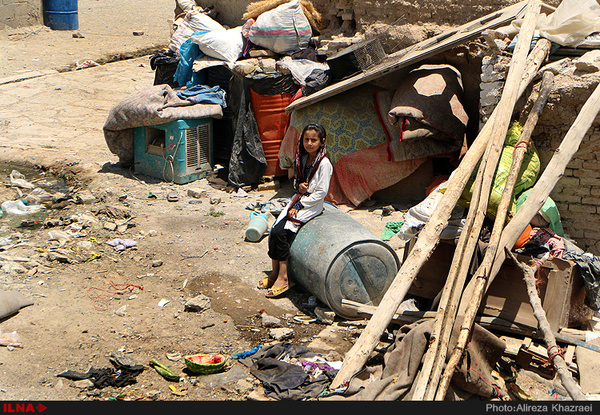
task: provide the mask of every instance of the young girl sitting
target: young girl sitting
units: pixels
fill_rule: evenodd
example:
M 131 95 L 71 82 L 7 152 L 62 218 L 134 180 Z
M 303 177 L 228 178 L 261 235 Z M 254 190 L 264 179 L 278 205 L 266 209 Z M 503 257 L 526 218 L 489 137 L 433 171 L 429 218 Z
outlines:
M 313 122 L 304 127 L 300 136 L 293 166 L 293 183 L 295 194 L 291 201 L 278 217 L 270 232 L 268 242 L 269 246 L 268 254 L 272 261 L 272 271 L 269 277 L 264 278 L 258 283 L 258 288 L 267 289 L 266 297 L 271 298 L 276 297 L 284 293 L 289 289 L 288 266 L 291 245 L 300 227 L 314 217 L 323 212 L 324 200 L 328 192 L 330 180 L 333 172 L 333 167 L 326 155 L 325 143 L 326 137 L 325 129 L 320 125 Z

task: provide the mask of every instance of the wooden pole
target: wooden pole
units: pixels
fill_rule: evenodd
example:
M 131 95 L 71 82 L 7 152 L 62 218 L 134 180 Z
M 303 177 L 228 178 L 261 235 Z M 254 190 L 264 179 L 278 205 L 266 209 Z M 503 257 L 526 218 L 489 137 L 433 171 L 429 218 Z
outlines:
M 439 236 L 446 226 L 451 212 L 461 195 L 467 182 L 484 151 L 487 141 L 492 130 L 492 121 L 497 113 L 496 109 L 466 153 L 459 166 L 452 175 L 448 182 L 448 187 L 441 200 L 424 227 L 420 232 L 414 247 L 403 264 L 362 334 L 348 353 L 340 370 L 331 385 L 331 390 L 344 385 L 364 365 L 377 343 L 380 336 L 392 319 L 394 312 L 404 299 L 409 288 L 422 266 L 427 260 L 439 241 Z M 522 77 L 519 89 L 519 96 L 521 96 L 533 79 L 547 55 L 550 47 L 550 42 L 545 39 L 540 39 L 528 58 L 527 68 Z
M 445 302 L 441 300 L 440 304 L 448 308 L 447 314 L 442 311 L 441 315 L 434 325 L 432 345 L 439 343 L 439 351 L 432 346 L 428 349 L 418 381 L 415 386 L 415 394 L 419 393 L 417 400 L 421 396 L 422 384 L 426 383 L 426 393 L 423 397 L 427 400 L 434 399 L 435 394 L 447 353 L 449 339 L 455 322 L 456 312 L 470 263 L 477 242 L 479 238 L 479 231 L 475 232 L 462 232 L 457 247 L 457 252 L 464 236 L 469 237 L 467 255 L 459 261 L 460 268 L 452 267 L 449 277 L 449 281 L 456 279 L 455 285 L 451 290 L 444 286 L 444 292 L 451 291 Z M 554 77 L 551 72 L 545 73 L 540 91 L 521 134 L 519 142 L 513 154 L 513 162 L 511 166 L 511 176 L 508 177 L 505 192 L 511 194 L 518 176 L 526 150 L 526 147 L 541 113 L 547 101 Z M 435 362 L 432 364 L 428 361 L 428 355 L 435 353 L 435 357 L 429 357 Z M 435 335 L 439 332 L 435 329 L 437 325 L 440 333 L 438 341 Z M 469 222 L 467 218 L 465 225 L 466 230 Z M 482 219 L 478 218 L 477 226 Z M 454 275 L 458 271 L 458 278 Z M 480 225 L 475 229 L 480 230 Z M 480 217 L 482 212 L 478 212 Z
M 481 194 L 488 196 L 497 167 L 498 160 L 501 153 L 516 101 L 521 78 L 526 66 L 526 61 L 537 20 L 541 7 L 541 0 L 530 0 L 527 7 L 522 27 L 520 31 L 502 96 L 498 106 L 500 110 L 494 121 L 494 135 L 489 141 L 484 158 L 479 169 L 484 169 Z M 481 301 L 482 283 L 476 285 L 475 295 L 470 300 L 458 337 L 457 343 L 443 373 L 440 384 L 435 396 L 435 400 L 443 400 L 456 367 L 461 359 L 467 342 L 470 335 L 473 322 Z M 512 199 L 513 189 L 508 189 L 511 184 L 507 181 L 506 187 L 497 209 L 495 221 L 489 245 L 486 250 L 482 264 L 473 279 L 482 281 L 484 286 L 489 267 L 492 265 L 496 250 L 506 219 L 508 207 Z M 483 196 L 477 206 L 470 205 L 470 210 L 475 208 L 476 222 L 478 227 L 474 230 L 478 235 L 488 207 L 489 197 Z M 513 187 L 520 168 L 520 165 L 514 174 L 513 181 Z
M 472 279 L 464 293 L 463 298 L 473 298 L 482 296 L 492 282 L 506 258 L 505 249 L 512 247 L 527 225 L 543 205 L 553 188 L 562 176 L 567 165 L 579 147 L 583 139 L 600 110 L 600 83 L 583 106 L 574 123 L 569 130 L 544 171 L 532 189 L 527 199 L 521 206 L 513 218 L 503 231 L 498 246 L 498 254 L 495 258 L 486 280 L 482 281 L 486 284 L 478 285 L 483 279 L 477 278 Z M 475 308 L 472 303 L 468 303 L 470 307 L 469 314 Z M 483 275 L 484 269 L 478 269 L 477 275 Z M 450 379 L 443 379 L 446 388 Z M 441 386 L 438 392 L 440 397 L 442 392 Z M 465 315 L 465 321 L 472 316 Z M 447 369 L 449 370 L 450 361 Z
M 530 302 L 533 309 L 534 315 L 538 321 L 539 328 L 542 332 L 547 348 L 549 357 L 557 371 L 563 385 L 573 400 L 582 401 L 587 400 L 580 387 L 573 379 L 565 362 L 559 351 L 560 349 L 557 344 L 544 310 L 537 289 L 536 284 L 535 271 L 543 264 L 542 260 L 536 262 L 533 266 L 529 266 L 520 262 L 509 249 L 505 249 L 505 252 L 522 271 Z
M 530 222 L 542 207 L 550 193 L 563 175 L 567 165 L 578 150 L 582 141 L 600 110 L 600 84 L 598 84 L 583 106 L 571 127 L 554 153 L 552 158 L 535 184 L 526 200 L 520 207 L 503 231 L 498 252 L 486 284 L 486 290 L 490 286 L 506 258 L 504 247 L 512 247 Z M 474 281 L 468 283 L 464 296 L 473 296 Z

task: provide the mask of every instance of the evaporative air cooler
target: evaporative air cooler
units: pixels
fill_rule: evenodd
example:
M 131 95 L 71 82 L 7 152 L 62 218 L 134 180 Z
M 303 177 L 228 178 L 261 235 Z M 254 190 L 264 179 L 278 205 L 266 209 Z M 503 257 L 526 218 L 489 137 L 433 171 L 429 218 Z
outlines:
M 213 162 L 212 118 L 204 118 L 201 119 L 177 120 L 162 124 L 134 128 L 134 164 L 135 172 L 167 181 L 171 181 L 178 184 L 185 184 L 205 177 L 212 168 Z

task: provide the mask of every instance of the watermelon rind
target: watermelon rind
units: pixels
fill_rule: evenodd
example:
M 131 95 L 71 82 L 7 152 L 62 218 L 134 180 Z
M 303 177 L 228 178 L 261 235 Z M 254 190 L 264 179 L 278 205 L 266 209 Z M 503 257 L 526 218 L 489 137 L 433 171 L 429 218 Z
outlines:
M 209 374 L 216 373 L 222 370 L 226 362 L 226 357 L 222 355 L 207 355 L 200 354 L 196 355 L 192 355 L 184 356 L 185 363 L 187 368 L 192 372 L 196 374 Z M 191 358 L 198 357 L 198 356 L 202 357 L 215 356 L 221 356 L 221 362 L 212 364 L 203 364 L 192 361 Z

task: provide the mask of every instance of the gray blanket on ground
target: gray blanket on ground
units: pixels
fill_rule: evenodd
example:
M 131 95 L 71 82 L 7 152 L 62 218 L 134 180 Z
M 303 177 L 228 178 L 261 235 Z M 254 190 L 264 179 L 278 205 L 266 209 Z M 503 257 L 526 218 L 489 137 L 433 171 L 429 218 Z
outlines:
M 191 101 L 179 98 L 174 90 L 169 85 L 163 84 L 146 88 L 134 93 L 123 99 L 112 108 L 103 127 L 104 136 L 109 150 L 118 157 L 121 164 L 126 167 L 134 164 L 134 128 L 137 127 L 157 125 L 177 120 L 188 119 L 215 118 L 220 119 L 223 115 L 222 106 L 215 104 L 195 104 Z
M 401 327 L 393 343 L 385 354 L 382 367 L 378 366 L 368 366 L 351 380 L 348 387 L 342 395 L 338 396 L 333 395 L 322 400 L 341 400 L 382 401 L 411 400 L 412 392 L 411 390 L 419 372 L 422 360 L 427 349 L 434 321 L 430 319 L 420 321 Z M 472 337 L 466 348 L 461 364 L 456 369 L 450 387 L 446 396 L 446 400 L 460 399 L 467 394 L 474 394 L 489 399 L 498 396 L 501 392 L 491 374 L 496 362 L 502 355 L 506 346 L 503 341 L 480 326 L 474 324 Z

